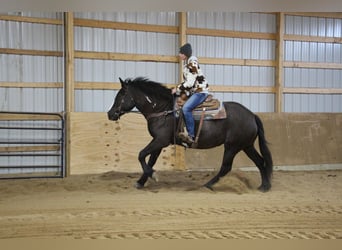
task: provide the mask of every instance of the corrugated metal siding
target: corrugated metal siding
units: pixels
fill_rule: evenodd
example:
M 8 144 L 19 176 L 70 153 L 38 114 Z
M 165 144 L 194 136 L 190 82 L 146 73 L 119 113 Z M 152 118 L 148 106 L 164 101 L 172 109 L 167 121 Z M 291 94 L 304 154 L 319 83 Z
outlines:
M 105 51 L 107 52 L 160 55 L 175 55 L 178 48 L 178 35 L 172 34 L 148 32 L 104 29 L 81 27 L 75 27 L 75 50 L 101 52 Z M 98 60 L 76 59 L 75 64 L 75 81 L 98 81 L 111 83 L 119 81 L 120 76 L 122 79 L 143 76 L 162 83 L 176 83 L 178 76 L 178 67 L 175 63 L 145 62 L 115 61 Z M 148 24 L 152 24 L 177 26 L 176 13 L 172 12 L 140 12 L 136 13 L 75 13 L 75 18 L 85 18 L 101 20 Z M 75 111 L 85 112 L 94 111 L 100 112 L 107 111 L 112 104 L 116 92 L 105 90 L 77 90 L 75 96 Z
M 102 51 L 125 53 L 175 55 L 178 50 L 178 35 L 166 34 L 80 27 L 75 27 L 75 50 Z M 142 75 L 164 83 L 176 83 L 178 78 L 178 66 L 172 63 L 151 63 L 91 60 L 77 59 L 75 67 L 75 81 L 90 81 L 117 82 L 119 77 L 133 77 Z M 275 42 L 268 40 L 230 38 L 199 36 L 188 36 L 188 41 L 193 44 L 194 52 L 199 58 L 204 57 L 274 60 Z M 0 21 L 0 30 L 4 35 L 0 37 L 0 47 L 5 48 L 52 50 L 63 50 L 63 30 L 62 26 L 4 21 Z M 63 58 L 27 56 L 0 55 L 0 81 L 55 82 L 63 81 Z M 188 26 L 192 27 L 259 32 L 276 32 L 275 15 L 260 13 L 204 12 L 188 12 Z M 28 111 L 46 111 L 53 112 L 63 110 L 63 91 L 59 89 L 16 89 L 6 88 L 0 90 L 0 106 L 3 110 Z M 264 67 L 209 65 L 202 65 L 209 82 L 214 85 L 274 86 L 274 67 Z M 329 43 L 285 41 L 285 61 L 296 61 L 342 63 L 342 51 L 340 43 Z M 340 38 L 342 34 L 342 19 L 309 17 L 286 16 L 285 25 L 285 34 L 291 34 Z M 341 88 L 341 70 L 286 68 L 284 76 L 284 87 L 302 87 Z M 148 24 L 156 24 L 178 26 L 177 12 L 131 12 L 91 13 L 75 13 L 75 18 L 88 18 L 102 20 Z M 111 104 L 113 91 L 87 90 L 77 90 L 76 95 L 76 111 L 106 111 Z M 309 95 L 308 101 L 299 106 L 291 103 L 298 95 L 286 94 L 284 112 L 300 112 L 316 106 L 315 100 L 323 100 L 318 109 L 327 112 L 336 111 L 336 107 L 342 107 L 340 95 Z M 225 100 L 230 100 L 232 96 L 242 96 L 236 100 L 246 100 L 246 95 L 254 99 L 243 102 L 252 103 L 252 111 L 274 111 L 272 101 L 275 97 L 271 94 L 243 94 L 216 93 L 225 96 Z M 63 19 L 63 13 L 41 12 L 17 12 L 12 14 L 33 17 L 41 17 Z M 266 102 L 272 105 L 262 109 L 259 107 L 264 107 L 262 98 L 267 98 Z M 102 97 L 101 101 L 92 98 Z
M 191 27 L 203 28 L 214 29 L 233 30 L 237 31 L 256 32 L 266 32 L 275 33 L 276 31 L 275 15 L 271 14 L 255 13 L 247 13 L 225 12 L 189 12 L 187 16 L 188 16 L 188 26 Z
M 297 41 L 285 41 L 284 58 L 285 61 L 297 61 L 321 63 L 342 63 L 342 43 L 335 43 L 305 42 Z M 317 69 L 295 68 L 285 68 L 284 73 L 284 87 L 317 88 L 342 88 L 342 70 L 336 69 Z M 329 18 L 307 17 L 289 16 L 287 15 L 285 21 L 285 33 L 289 34 L 309 36 L 332 37 L 342 38 L 342 20 Z M 284 112 L 342 112 L 342 99 L 341 95 L 315 94 L 284 94 Z
M 202 36 L 188 36 L 188 40 L 193 46 L 193 54 L 199 58 L 206 57 L 240 59 L 275 60 L 275 41 L 270 40 L 252 39 L 229 38 Z M 229 30 L 251 32 L 261 32 L 276 33 L 276 28 L 275 15 L 271 14 L 251 13 L 194 12 L 188 13 L 188 26 L 195 28 L 203 28 Z M 210 84 L 214 85 L 239 86 L 274 86 L 275 72 L 273 67 L 240 66 L 220 65 L 202 65 L 203 70 Z M 241 103 L 255 112 L 274 112 L 274 94 L 224 93 L 215 93 L 216 96 L 225 101 L 236 101 Z
M 41 56 L 11 55 L 2 54 L 0 57 L 0 81 L 9 82 L 63 82 L 64 74 L 63 58 Z M 6 35 L 0 36 L 0 46 L 3 48 L 56 51 L 63 51 L 63 26 L 29 23 L 24 23 L 8 21 L 0 21 L 0 27 L 1 33 Z M 13 88 L 0 88 L 0 104 L 1 110 L 12 111 L 41 112 L 59 112 L 63 111 L 63 90 L 51 88 L 47 89 L 27 88 L 23 89 Z M 20 13 L 21 15 L 26 16 L 57 18 L 61 18 L 63 15 L 56 13 L 43 13 L 40 15 L 37 13 Z
M 54 25 L 31 23 L 8 21 L 0 21 L 0 48 L 36 50 L 63 51 L 64 41 L 63 27 L 60 25 Z M 64 78 L 64 62 L 63 58 L 40 56 L 14 55 L 0 54 L 0 81 L 7 82 L 63 82 Z M 6 111 L 29 112 L 61 112 L 64 110 L 63 89 L 51 88 L 0 88 L 0 111 Z M 5 166 L 40 165 L 44 166 L 51 165 L 56 165 L 60 157 L 27 157 L 15 157 L 0 157 L 0 165 Z M 56 136 L 55 131 L 9 130 L 2 130 L 0 139 L 5 141 L 8 139 L 26 140 L 24 139 L 37 140 L 41 139 L 46 140 Z M 6 169 L 0 169 L 1 174 L 7 173 L 16 174 L 21 173 L 50 172 L 58 172 L 58 169 L 44 168 L 28 168 Z M 9 14 L 22 16 L 44 18 L 63 19 L 63 13 L 43 13 L 18 12 Z M 19 126 L 31 125 L 36 126 L 45 126 L 52 122 L 1 122 L 2 125 L 7 126 L 11 124 L 16 124 Z
M 114 82 L 119 82 L 119 76 L 123 79 L 128 78 L 133 78 L 137 76 L 143 76 L 162 83 L 173 83 L 177 82 L 177 64 L 167 63 L 141 62 L 113 61 L 77 59 L 75 62 L 75 67 L 76 71 L 75 76 L 75 81 L 84 81 L 107 82 L 110 84 Z M 76 90 L 75 95 L 75 111 L 80 112 L 103 112 L 109 110 L 113 102 L 116 92 L 109 90 Z

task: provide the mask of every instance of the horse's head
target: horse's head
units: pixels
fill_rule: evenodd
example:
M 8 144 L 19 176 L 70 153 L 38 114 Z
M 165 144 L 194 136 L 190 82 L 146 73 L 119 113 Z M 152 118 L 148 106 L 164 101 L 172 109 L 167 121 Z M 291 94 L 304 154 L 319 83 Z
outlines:
M 121 88 L 117 94 L 115 98 L 114 103 L 111 108 L 107 113 L 108 115 L 108 119 L 111 120 L 115 121 L 119 119 L 121 115 L 132 110 L 135 106 L 135 103 L 133 99 L 128 90 L 129 80 L 126 79 L 124 82 L 120 77 L 119 79 L 121 83 Z

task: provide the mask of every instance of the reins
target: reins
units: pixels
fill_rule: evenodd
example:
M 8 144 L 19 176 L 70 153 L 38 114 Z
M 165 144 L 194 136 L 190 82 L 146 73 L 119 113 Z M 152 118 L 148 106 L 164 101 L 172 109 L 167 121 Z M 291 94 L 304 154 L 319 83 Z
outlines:
M 151 113 L 146 116 L 147 121 L 148 120 L 152 118 L 164 116 L 166 116 L 175 112 L 174 110 L 166 110 L 168 111 L 164 111 L 156 113 Z

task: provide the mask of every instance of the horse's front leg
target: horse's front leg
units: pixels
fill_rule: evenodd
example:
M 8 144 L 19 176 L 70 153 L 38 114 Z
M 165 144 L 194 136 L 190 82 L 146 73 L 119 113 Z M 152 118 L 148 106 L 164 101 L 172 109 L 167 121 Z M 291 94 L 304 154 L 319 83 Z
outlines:
M 166 147 L 168 145 L 167 143 L 163 143 L 164 140 L 157 140 L 155 137 L 144 149 L 140 151 L 138 158 L 139 161 L 143 170 L 143 174 L 139 180 L 138 181 L 136 187 L 138 188 L 142 188 L 149 177 L 153 178 L 153 172 L 154 172 L 152 168 L 153 166 L 156 162 L 161 152 L 162 148 Z M 146 158 L 149 154 L 150 156 L 148 163 L 146 163 Z
M 137 182 L 136 184 L 136 188 L 141 189 L 139 188 L 143 188 L 145 184 L 148 179 L 148 177 L 151 177 L 153 176 L 153 167 L 155 164 L 162 150 L 161 148 L 151 153 L 150 156 L 149 160 L 147 164 L 152 170 L 152 175 L 150 176 L 144 171 L 144 172 L 140 178 Z

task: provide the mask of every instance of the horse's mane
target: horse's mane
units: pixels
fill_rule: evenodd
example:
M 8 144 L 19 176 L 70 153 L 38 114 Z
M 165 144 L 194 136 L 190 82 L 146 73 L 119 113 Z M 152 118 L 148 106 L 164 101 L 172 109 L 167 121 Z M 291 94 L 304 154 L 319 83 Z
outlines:
M 170 89 L 160 83 L 152 81 L 147 78 L 143 77 L 136 77 L 138 78 L 128 80 L 128 83 L 135 88 L 139 89 L 141 91 L 145 94 L 154 99 L 163 101 L 167 100 L 168 101 L 172 101 L 173 97 Z

